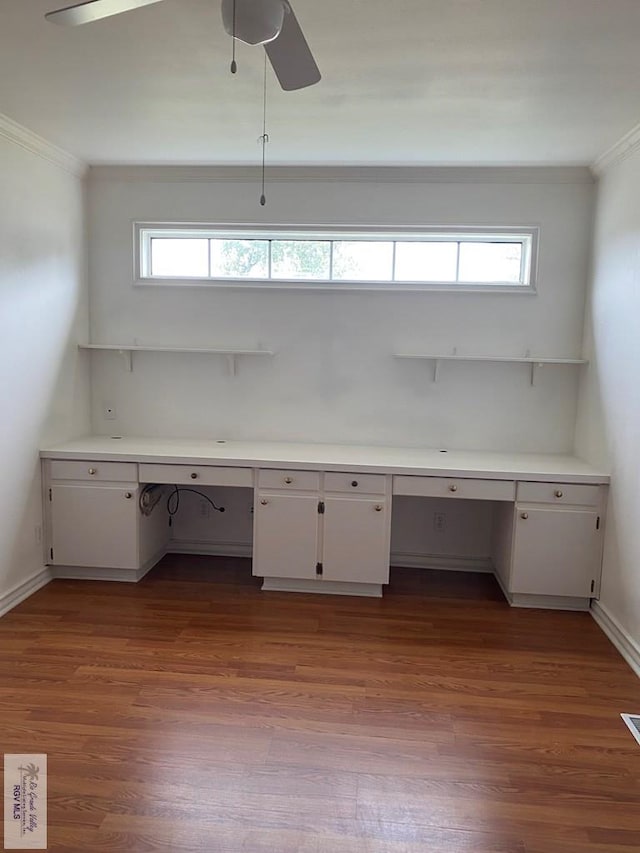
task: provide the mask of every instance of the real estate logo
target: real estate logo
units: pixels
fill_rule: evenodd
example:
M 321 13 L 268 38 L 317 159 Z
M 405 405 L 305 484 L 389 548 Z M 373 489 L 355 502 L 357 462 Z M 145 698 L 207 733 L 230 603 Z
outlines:
M 4 848 L 8 850 L 17 849 L 35 850 L 47 848 L 47 756 L 43 754 L 4 754 Z

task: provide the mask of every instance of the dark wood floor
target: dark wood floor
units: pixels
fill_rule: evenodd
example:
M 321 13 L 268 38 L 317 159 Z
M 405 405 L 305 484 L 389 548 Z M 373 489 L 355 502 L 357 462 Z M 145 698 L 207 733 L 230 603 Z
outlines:
M 206 851 L 210 853 L 563 853 L 626 853 L 640 850 L 640 749 L 619 719 L 619 712 L 640 712 L 640 683 L 588 615 L 509 609 L 489 576 L 398 570 L 383 600 L 261 593 L 246 561 L 170 556 L 138 585 L 56 580 L 0 620 L 0 737 L 3 752 L 46 752 L 49 757 L 49 844 L 56 851 Z

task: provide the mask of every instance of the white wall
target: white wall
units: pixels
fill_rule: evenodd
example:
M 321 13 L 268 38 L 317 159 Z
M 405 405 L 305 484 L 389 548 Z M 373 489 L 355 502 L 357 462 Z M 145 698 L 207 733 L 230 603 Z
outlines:
M 431 383 L 431 365 L 393 360 L 393 351 L 433 351 L 506 355 L 578 356 L 581 352 L 594 183 L 586 170 L 436 170 L 401 172 L 405 181 L 389 180 L 389 169 L 375 173 L 379 180 L 336 180 L 336 172 L 296 173 L 295 180 L 281 174 L 268 188 L 268 207 L 259 208 L 257 183 L 231 179 L 234 173 L 208 168 L 92 168 L 88 200 L 92 341 L 102 343 L 127 342 L 195 346 L 265 347 L 277 351 L 275 359 L 241 360 L 237 377 L 227 376 L 224 361 L 205 356 L 138 354 L 131 374 L 116 353 L 92 353 L 92 420 L 95 433 L 312 441 L 558 452 L 573 449 L 579 370 L 571 367 L 545 368 L 532 388 L 527 365 L 445 364 L 439 384 Z M 412 226 L 541 226 L 538 295 L 511 294 L 318 292 L 134 286 L 132 234 L 134 221 L 250 222 Z M 417 555 L 487 557 L 490 507 L 470 504 L 453 509 L 451 503 L 398 501 L 394 510 L 393 551 L 411 560 Z M 251 522 L 245 500 L 226 498 L 228 513 L 208 519 L 185 513 L 175 520 L 175 540 L 232 544 L 231 552 L 251 543 Z M 433 512 L 446 512 L 446 531 L 434 531 Z M 116 421 L 102 417 L 106 404 L 116 406 Z
M 585 325 L 585 353 L 592 362 L 581 391 L 576 440 L 577 452 L 594 463 L 609 465 L 612 474 L 605 537 L 602 584 L 600 604 L 640 648 L 640 377 L 640 205 L 640 153 L 610 167 L 599 182 L 594 241 L 593 280 Z
M 93 426 L 96 433 L 248 438 L 561 452 L 573 447 L 579 369 L 569 367 L 545 368 L 536 387 L 530 387 L 527 366 L 456 364 L 444 366 L 440 383 L 431 383 L 429 365 L 393 360 L 393 351 L 406 350 L 516 355 L 577 356 L 581 350 L 593 187 L 585 170 L 502 170 L 417 173 L 415 182 L 384 181 L 278 180 L 269 185 L 267 208 L 258 206 L 258 184 L 219 179 L 220 170 L 104 168 L 92 169 L 89 190 L 91 333 L 94 342 L 132 342 L 197 346 L 268 347 L 278 352 L 274 359 L 242 360 L 237 378 L 226 376 L 224 362 L 207 356 L 137 355 L 133 373 L 127 373 L 117 354 L 92 354 Z M 539 294 L 386 293 L 134 287 L 132 227 L 133 221 L 170 221 L 463 226 L 540 225 Z M 102 417 L 104 404 L 115 404 L 118 419 L 109 422 Z
M 64 439 L 88 431 L 88 368 L 78 363 L 76 345 L 81 336 L 87 336 L 87 319 L 84 252 L 83 189 L 80 179 L 21 145 L 28 134 L 20 133 L 18 145 L 2 129 L 10 126 L 12 137 L 17 128 L 0 117 L 0 319 L 2 346 L 0 365 L 0 468 L 3 473 L 3 487 L 0 491 L 0 613 L 44 567 L 42 545 L 37 541 L 42 525 L 42 501 L 38 452 L 42 442 Z

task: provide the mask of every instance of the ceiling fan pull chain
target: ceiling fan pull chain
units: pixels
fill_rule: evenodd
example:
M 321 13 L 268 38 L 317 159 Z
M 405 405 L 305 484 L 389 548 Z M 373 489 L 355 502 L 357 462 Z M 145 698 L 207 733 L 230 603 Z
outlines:
M 265 52 L 264 69 L 263 98 L 263 133 L 260 139 L 262 146 L 262 178 L 261 187 L 260 206 L 266 206 L 265 183 L 266 148 L 266 146 L 269 141 L 269 137 L 266 131 L 267 94 L 267 56 Z
M 235 74 L 237 72 L 236 53 L 236 0 L 233 0 L 233 5 L 232 46 L 232 60 L 230 68 L 232 74 Z

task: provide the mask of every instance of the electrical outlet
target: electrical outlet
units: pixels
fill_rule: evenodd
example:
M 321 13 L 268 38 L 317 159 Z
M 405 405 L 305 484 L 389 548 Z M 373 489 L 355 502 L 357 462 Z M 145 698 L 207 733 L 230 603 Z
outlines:
M 103 407 L 103 415 L 106 420 L 115 420 L 117 416 L 115 406 L 112 404 L 105 404 Z
M 434 530 L 440 533 L 444 533 L 446 526 L 446 514 L 443 512 L 435 512 L 433 516 L 433 524 Z

